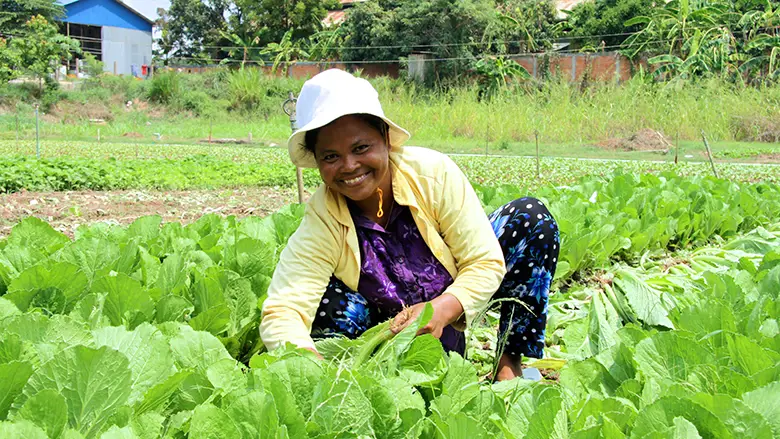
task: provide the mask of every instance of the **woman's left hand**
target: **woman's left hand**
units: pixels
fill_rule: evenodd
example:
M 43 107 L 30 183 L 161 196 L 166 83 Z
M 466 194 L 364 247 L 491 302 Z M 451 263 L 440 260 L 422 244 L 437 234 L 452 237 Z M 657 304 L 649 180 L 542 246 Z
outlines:
M 428 302 L 422 302 L 414 305 L 396 316 L 391 327 L 392 331 L 397 334 L 414 322 L 423 311 L 427 303 L 431 304 L 434 311 L 433 316 L 427 324 L 418 330 L 417 335 L 430 334 L 437 338 L 440 338 L 445 327 L 458 320 L 464 311 L 460 302 L 455 296 L 445 293 Z

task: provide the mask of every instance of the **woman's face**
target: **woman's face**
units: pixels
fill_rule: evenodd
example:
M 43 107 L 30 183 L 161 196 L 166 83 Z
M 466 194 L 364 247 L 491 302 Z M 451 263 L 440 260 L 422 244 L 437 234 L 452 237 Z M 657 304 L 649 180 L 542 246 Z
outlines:
M 389 166 L 389 148 L 380 132 L 355 115 L 346 115 L 319 130 L 315 147 L 315 156 L 322 179 L 330 188 L 355 201 L 363 201 L 375 194 L 377 189 L 390 179 Z

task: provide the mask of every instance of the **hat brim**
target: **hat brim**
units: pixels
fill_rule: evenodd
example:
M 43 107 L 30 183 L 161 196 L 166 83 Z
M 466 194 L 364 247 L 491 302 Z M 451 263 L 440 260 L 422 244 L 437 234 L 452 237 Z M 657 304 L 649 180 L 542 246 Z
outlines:
M 343 114 L 335 118 L 324 118 L 320 120 L 316 119 L 305 126 L 295 131 L 288 139 L 288 150 L 291 161 L 299 168 L 318 168 L 314 154 L 305 148 L 305 138 L 306 132 L 322 127 L 347 114 Z M 389 139 L 391 148 L 401 146 L 409 140 L 411 136 L 409 132 L 398 125 L 383 115 L 371 114 L 380 118 L 388 124 L 389 128 Z

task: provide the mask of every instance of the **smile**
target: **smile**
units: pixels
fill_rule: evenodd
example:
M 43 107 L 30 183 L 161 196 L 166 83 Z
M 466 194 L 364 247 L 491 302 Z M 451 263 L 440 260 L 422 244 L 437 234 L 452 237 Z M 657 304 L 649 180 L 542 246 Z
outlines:
M 369 176 L 370 172 L 366 173 L 351 179 L 347 179 L 341 181 L 348 186 L 356 186 L 360 184 Z

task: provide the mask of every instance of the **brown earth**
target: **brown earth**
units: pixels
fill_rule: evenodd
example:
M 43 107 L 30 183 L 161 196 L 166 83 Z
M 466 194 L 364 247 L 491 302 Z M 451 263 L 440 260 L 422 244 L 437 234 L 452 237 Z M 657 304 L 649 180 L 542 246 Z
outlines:
M 99 102 L 82 103 L 74 101 L 65 100 L 57 103 L 50 109 L 48 116 L 56 121 L 71 123 L 80 121 L 85 119 L 92 120 L 102 120 L 108 122 L 112 121 L 114 117 L 109 106 L 105 103 Z
M 223 216 L 234 215 L 241 217 L 253 215 L 264 216 L 274 212 L 287 204 L 298 201 L 296 191 L 288 189 L 258 188 L 182 191 L 121 191 L 25 192 L 0 195 L 0 238 L 7 236 L 13 226 L 25 217 L 34 216 L 50 223 L 54 228 L 72 237 L 79 225 L 103 222 L 124 225 L 129 224 L 139 217 L 149 215 L 160 215 L 165 222 L 176 221 L 188 224 L 209 213 L 216 213 Z
M 605 149 L 629 151 L 651 151 L 666 152 L 671 148 L 672 144 L 670 140 L 660 132 L 649 128 L 645 128 L 625 138 L 613 138 L 597 143 L 597 145 Z

